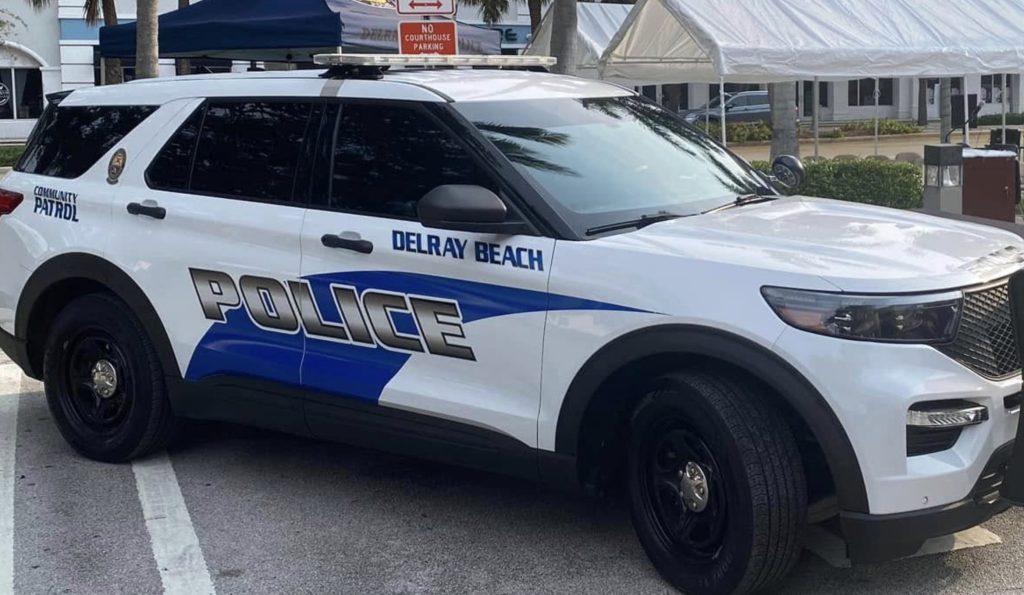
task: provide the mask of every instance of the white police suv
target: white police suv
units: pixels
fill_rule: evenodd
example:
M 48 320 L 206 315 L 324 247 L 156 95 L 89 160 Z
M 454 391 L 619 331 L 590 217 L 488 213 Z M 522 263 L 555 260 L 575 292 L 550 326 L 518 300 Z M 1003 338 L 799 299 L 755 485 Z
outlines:
M 1024 241 L 996 228 L 829 200 L 775 195 L 773 183 L 678 117 L 617 86 L 536 71 L 541 58 L 430 58 L 429 63 L 487 64 L 501 68 L 385 68 L 415 60 L 405 57 L 332 56 L 330 69 L 143 81 L 52 96 L 16 169 L 0 182 L 0 347 L 30 375 L 45 380 L 47 399 L 63 436 L 84 456 L 120 462 L 163 447 L 182 418 L 227 420 L 426 457 L 598 492 L 623 488 L 641 544 L 666 580 L 689 594 L 754 592 L 782 578 L 796 560 L 806 522 L 836 515 L 854 561 L 910 555 L 926 538 L 976 525 L 1022 498 L 1008 483 L 1022 387 L 1017 308 L 1024 308 Z M 800 174 L 793 159 L 779 163 L 778 173 Z

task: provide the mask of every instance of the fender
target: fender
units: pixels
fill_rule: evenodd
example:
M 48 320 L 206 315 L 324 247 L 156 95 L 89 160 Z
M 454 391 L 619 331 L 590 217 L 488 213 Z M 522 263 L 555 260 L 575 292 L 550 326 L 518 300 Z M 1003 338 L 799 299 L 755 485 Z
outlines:
M 19 298 L 15 319 L 15 336 L 27 341 L 30 347 L 33 340 L 40 340 L 29 336 L 28 331 L 33 312 L 43 294 L 57 283 L 77 279 L 83 279 L 95 282 L 105 287 L 120 299 L 124 301 L 141 322 L 154 346 L 167 378 L 180 381 L 181 377 L 176 359 L 167 333 L 151 302 L 130 276 L 118 267 L 98 256 L 82 253 L 66 253 L 52 258 L 39 266 L 26 283 Z M 41 362 L 28 361 L 30 376 L 39 378 L 41 374 Z
M 593 396 L 601 385 L 619 368 L 647 357 L 666 354 L 694 355 L 712 358 L 746 370 L 780 394 L 804 420 L 821 446 L 836 484 L 840 508 L 845 511 L 868 513 L 866 490 L 857 458 L 845 430 L 826 401 L 807 379 L 778 355 L 747 339 L 715 329 L 689 325 L 665 325 L 643 329 L 626 334 L 603 347 L 584 364 L 571 383 L 561 407 L 556 432 L 556 453 L 562 457 L 576 457 L 583 418 Z

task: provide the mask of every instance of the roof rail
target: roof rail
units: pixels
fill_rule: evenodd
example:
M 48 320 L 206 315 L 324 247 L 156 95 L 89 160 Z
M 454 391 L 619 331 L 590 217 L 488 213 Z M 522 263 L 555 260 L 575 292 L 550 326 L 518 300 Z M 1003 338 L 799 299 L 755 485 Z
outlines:
M 330 66 L 328 71 L 321 76 L 325 78 L 358 78 L 379 79 L 387 69 L 393 66 L 435 68 L 455 68 L 459 67 L 480 68 L 519 69 L 545 71 L 556 63 L 556 58 L 544 56 L 463 55 L 402 54 L 318 54 L 313 56 L 314 64 Z

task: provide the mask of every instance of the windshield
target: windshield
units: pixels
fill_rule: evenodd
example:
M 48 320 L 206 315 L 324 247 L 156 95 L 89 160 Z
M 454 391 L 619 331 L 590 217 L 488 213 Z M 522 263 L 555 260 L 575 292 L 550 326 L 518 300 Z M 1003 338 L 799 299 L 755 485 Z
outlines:
M 715 141 L 662 108 L 633 96 L 589 99 L 558 98 L 554 99 L 456 103 L 454 107 L 473 123 L 513 164 L 537 185 L 576 228 L 585 229 L 660 213 L 692 215 L 732 201 L 736 196 L 763 191 L 765 181 Z

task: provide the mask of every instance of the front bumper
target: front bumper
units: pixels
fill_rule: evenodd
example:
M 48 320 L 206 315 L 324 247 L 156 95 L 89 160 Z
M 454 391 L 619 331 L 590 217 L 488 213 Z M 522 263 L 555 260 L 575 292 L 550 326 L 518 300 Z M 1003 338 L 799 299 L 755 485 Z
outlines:
M 878 562 L 908 556 L 916 552 L 927 539 L 957 532 L 975 526 L 1008 509 L 1013 504 L 1001 495 L 1014 445 L 1012 441 L 997 449 L 986 464 L 978 480 L 966 498 L 946 505 L 904 513 L 878 515 L 844 512 L 840 514 L 841 529 L 846 540 L 850 559 L 855 562 Z

